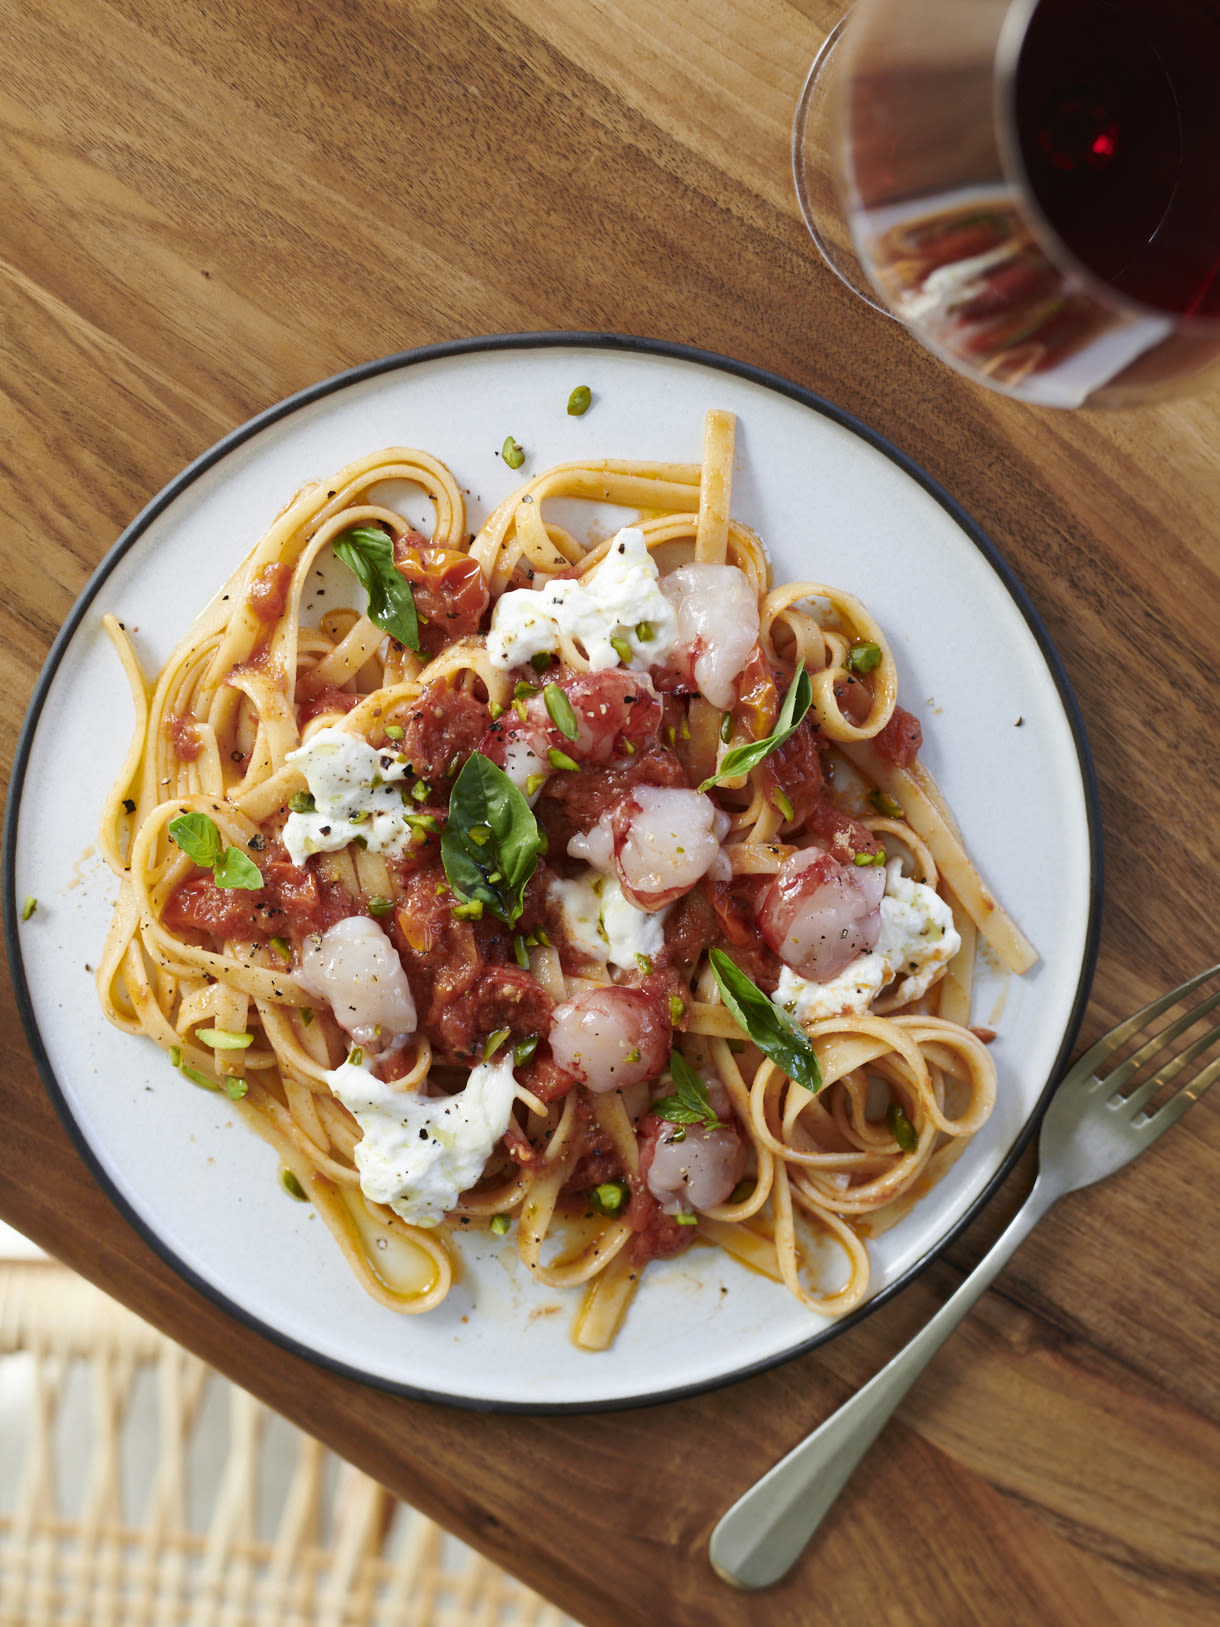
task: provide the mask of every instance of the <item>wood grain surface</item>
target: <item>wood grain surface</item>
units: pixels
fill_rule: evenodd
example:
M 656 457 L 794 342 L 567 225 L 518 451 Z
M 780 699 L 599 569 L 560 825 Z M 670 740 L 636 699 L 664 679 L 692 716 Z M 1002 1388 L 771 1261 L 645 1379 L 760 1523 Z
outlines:
M 1108 861 L 1100 959 L 1081 1041 L 1217 954 L 1217 677 L 1220 666 L 1220 390 L 1116 414 L 1032 411 L 963 382 L 846 292 L 817 260 L 791 193 L 790 118 L 809 59 L 842 8 L 832 0 L 259 0 L 0 0 L 0 319 L 3 353 L 0 448 L 5 638 L 0 648 L 5 776 L 40 663 L 88 575 L 128 520 L 187 462 L 248 416 L 311 382 L 381 354 L 468 335 L 519 330 L 611 330 L 695 344 L 782 374 L 860 416 L 924 466 L 990 533 L 1031 595 L 1067 665 L 1096 755 Z M 1220 1090 L 1137 1166 L 1052 1212 L 911 1395 L 793 1575 L 748 1602 L 714 1578 L 706 1538 L 722 1508 L 897 1349 L 953 1287 L 1029 1179 L 1028 1161 L 968 1235 L 892 1303 L 820 1351 L 728 1390 L 657 1408 L 590 1417 L 480 1416 L 395 1398 L 309 1366 L 228 1320 L 183 1284 L 118 1216 L 90 1178 L 43 1092 L 6 985 L 0 1037 L 0 1215 L 593 1627 L 699 1627 L 740 1622 L 899 1627 L 1185 1627 L 1220 1620 Z

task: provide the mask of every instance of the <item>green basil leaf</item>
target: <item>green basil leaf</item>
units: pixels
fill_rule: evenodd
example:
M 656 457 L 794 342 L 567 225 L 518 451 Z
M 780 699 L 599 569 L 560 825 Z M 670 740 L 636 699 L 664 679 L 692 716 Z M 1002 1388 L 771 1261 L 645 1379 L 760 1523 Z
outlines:
M 332 543 L 336 555 L 351 569 L 368 593 L 368 615 L 378 626 L 408 648 L 419 650 L 418 621 L 411 587 L 394 563 L 392 541 L 385 531 L 377 527 L 357 526 L 344 533 Z
M 795 1082 L 815 1094 L 823 1088 L 823 1078 L 814 1048 L 799 1023 L 767 997 L 722 949 L 713 947 L 709 952 L 709 960 L 724 1002 L 741 1028 L 758 1047 Z
M 209 816 L 196 812 L 188 812 L 172 820 L 167 828 L 171 837 L 184 853 L 202 868 L 211 869 L 221 856 L 223 845 L 219 830 Z
M 673 1095 L 661 1099 L 654 1103 L 651 1110 L 656 1116 L 668 1122 L 685 1125 L 699 1124 L 710 1130 L 720 1127 L 721 1123 L 711 1105 L 706 1084 L 680 1051 L 675 1050 L 671 1053 L 669 1069 L 675 1089 Z
M 807 669 L 802 665 L 797 671 L 787 691 L 773 732 L 762 739 L 739 746 L 726 753 L 717 772 L 702 783 L 698 789 L 705 791 L 724 780 L 746 773 L 789 739 L 806 716 L 812 703 L 812 685 Z
M 256 864 L 237 847 L 228 847 L 214 864 L 213 877 L 216 886 L 227 889 L 259 890 L 264 884 L 262 875 Z
M 522 914 L 524 889 L 534 872 L 544 843 L 541 831 L 524 795 L 501 769 L 477 751 L 465 762 L 452 787 L 448 820 L 441 836 L 441 856 L 447 879 L 460 900 L 469 904 L 480 903 L 512 927 Z

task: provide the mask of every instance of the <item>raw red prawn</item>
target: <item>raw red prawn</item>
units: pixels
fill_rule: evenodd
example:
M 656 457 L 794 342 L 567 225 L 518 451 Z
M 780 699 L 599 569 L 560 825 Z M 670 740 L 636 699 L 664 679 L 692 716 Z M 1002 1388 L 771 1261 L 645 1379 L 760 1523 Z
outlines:
M 885 870 L 875 866 L 847 867 L 819 848 L 808 848 L 789 855 L 759 901 L 758 924 L 768 947 L 799 975 L 816 982 L 828 982 L 840 974 L 857 957 L 874 949 L 881 931 L 880 906 L 885 887 Z
M 602 766 L 634 754 L 656 741 L 662 718 L 662 702 L 648 676 L 616 667 L 599 672 L 567 673 L 548 682 L 544 676 L 539 693 L 525 700 L 524 735 L 538 756 L 545 759 L 554 750 L 580 764 Z M 552 698 L 549 707 L 547 690 L 557 689 L 564 700 Z M 568 727 L 555 720 L 558 713 Z
M 689 678 L 712 705 L 728 710 L 738 699 L 737 682 L 758 640 L 760 622 L 757 592 L 738 566 L 697 561 L 680 567 L 661 579 L 661 590 L 677 612 L 677 641 L 669 663 Z
M 671 1023 L 659 1000 L 641 989 L 615 986 L 587 990 L 555 1008 L 548 1037 L 554 1061 L 596 1094 L 626 1088 L 659 1074 L 668 1060 L 672 1031 Z

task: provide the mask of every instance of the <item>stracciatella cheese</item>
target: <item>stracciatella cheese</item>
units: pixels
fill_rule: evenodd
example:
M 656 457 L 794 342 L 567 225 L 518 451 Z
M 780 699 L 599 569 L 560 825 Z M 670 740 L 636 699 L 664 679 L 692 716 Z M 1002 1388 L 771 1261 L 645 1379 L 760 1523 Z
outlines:
M 413 835 L 405 820 L 400 784 L 408 775 L 411 767 L 400 753 L 374 748 L 363 739 L 333 725 L 319 730 L 305 744 L 286 758 L 304 774 L 315 804 L 313 811 L 290 812 L 281 835 L 292 863 L 301 867 L 310 853 L 337 851 L 360 839 L 371 852 L 400 855 L 409 849 Z
M 650 912 L 639 909 L 628 900 L 616 878 L 595 873 L 586 876 L 552 881 L 549 895 L 559 910 L 568 936 L 574 946 L 590 957 L 618 968 L 639 971 L 641 959 L 651 961 L 664 948 L 664 911 Z
M 428 1097 L 378 1081 L 366 1061 L 348 1061 L 326 1075 L 331 1090 L 354 1115 L 364 1135 L 353 1151 L 363 1193 L 373 1202 L 387 1204 L 408 1223 L 423 1227 L 438 1226 L 461 1194 L 478 1180 L 493 1149 L 507 1129 L 514 1101 L 513 1053 L 510 1048 L 499 1060 L 475 1066 L 463 1091 L 451 1097 Z
M 486 647 L 493 665 L 505 671 L 529 663 L 535 655 L 557 653 L 561 632 L 582 647 L 594 672 L 621 664 L 621 647 L 630 650 L 631 664 L 646 668 L 664 659 L 674 643 L 677 623 L 676 612 L 659 587 L 659 573 L 639 528 L 629 527 L 618 531 L 601 561 L 582 578 L 557 578 L 536 589 L 514 589 L 502 595 L 494 607 Z

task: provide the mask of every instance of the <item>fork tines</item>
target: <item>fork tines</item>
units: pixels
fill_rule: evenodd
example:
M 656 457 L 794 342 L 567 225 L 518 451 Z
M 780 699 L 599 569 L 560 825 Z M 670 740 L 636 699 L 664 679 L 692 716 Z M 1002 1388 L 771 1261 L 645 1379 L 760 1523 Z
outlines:
M 1109 1035 L 1104 1046 L 1111 1058 L 1133 1039 L 1146 1031 L 1149 1023 L 1185 1004 L 1188 999 L 1214 980 L 1216 986 L 1168 1021 L 1115 1066 L 1097 1074 L 1098 1080 L 1134 1114 L 1142 1110 L 1162 1124 L 1177 1117 L 1220 1076 L 1220 1024 L 1211 1017 L 1220 1005 L 1220 966 L 1214 966 L 1146 1006 Z M 1211 1051 L 1218 1053 L 1208 1061 Z

